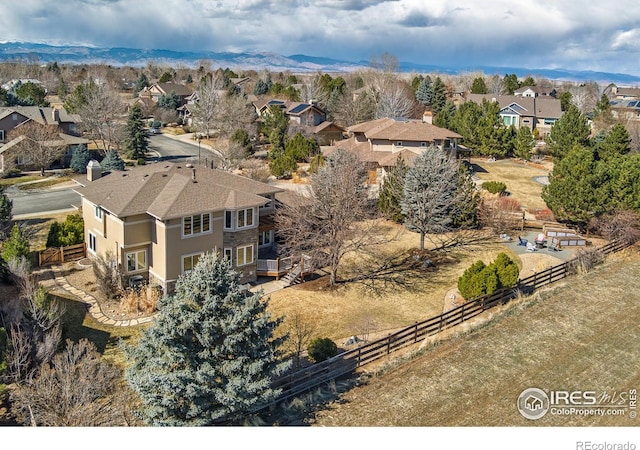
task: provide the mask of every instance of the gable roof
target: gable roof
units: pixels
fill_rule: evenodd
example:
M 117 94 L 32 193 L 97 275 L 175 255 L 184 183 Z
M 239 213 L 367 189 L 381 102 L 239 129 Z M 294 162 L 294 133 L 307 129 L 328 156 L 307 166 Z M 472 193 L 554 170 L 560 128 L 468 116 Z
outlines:
M 42 107 L 34 106 L 13 106 L 9 107 L 0 107 L 0 119 L 4 118 L 14 113 L 22 115 L 27 120 L 32 120 L 41 124 L 42 125 L 57 125 L 60 123 L 81 123 L 82 121 L 80 116 L 76 114 L 70 114 L 63 108 Z
M 552 118 L 559 119 L 562 115 L 561 104 L 560 100 L 549 96 L 527 97 L 511 95 L 499 95 L 497 96 L 489 94 L 468 94 L 466 100 L 481 104 L 483 100 L 497 102 L 502 110 L 516 105 L 524 110 L 518 110 L 520 115 L 529 116 L 533 116 L 543 118 Z
M 185 164 L 165 163 L 156 163 L 123 172 L 114 172 L 92 182 L 88 182 L 84 187 L 76 189 L 79 194 L 91 202 L 102 207 L 116 216 L 123 217 L 146 213 L 163 220 L 176 218 L 191 214 L 228 209 L 247 208 L 263 205 L 268 202 L 267 196 L 281 191 L 281 189 L 253 180 L 216 169 L 209 169 L 203 166 L 189 167 Z
M 158 88 L 162 92 L 166 95 L 171 93 L 173 91 L 176 95 L 185 97 L 191 95 L 192 91 L 186 86 L 181 84 L 173 83 L 156 83 L 154 86 Z
M 462 136 L 450 130 L 436 126 L 426 122 L 411 120 L 402 121 L 389 118 L 384 118 L 358 124 L 348 128 L 349 131 L 355 133 L 363 133 L 367 139 L 375 139 L 395 141 L 432 142 L 442 140 L 457 138 L 462 138 Z

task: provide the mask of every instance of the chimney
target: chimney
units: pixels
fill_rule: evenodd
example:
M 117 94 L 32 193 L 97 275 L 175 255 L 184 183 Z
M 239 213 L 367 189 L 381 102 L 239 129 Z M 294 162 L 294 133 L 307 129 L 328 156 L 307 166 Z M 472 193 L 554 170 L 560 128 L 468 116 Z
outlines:
M 87 165 L 87 180 L 89 181 L 93 181 L 98 179 L 101 178 L 102 170 L 101 166 L 99 162 L 95 160 L 90 160 L 90 161 Z
M 59 122 L 59 112 L 54 106 L 52 109 L 52 121 L 55 122 Z

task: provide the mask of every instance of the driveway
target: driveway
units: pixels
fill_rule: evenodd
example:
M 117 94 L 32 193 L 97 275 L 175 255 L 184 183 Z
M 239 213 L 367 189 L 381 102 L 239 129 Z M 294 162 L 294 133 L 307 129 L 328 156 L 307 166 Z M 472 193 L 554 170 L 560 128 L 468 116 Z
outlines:
M 174 162 L 186 162 L 197 163 L 199 157 L 202 162 L 214 160 L 214 153 L 208 145 L 200 144 L 192 138 L 192 134 L 186 134 L 178 136 L 166 133 L 162 134 L 151 135 L 149 138 L 148 152 L 152 154 L 160 160 L 166 160 Z

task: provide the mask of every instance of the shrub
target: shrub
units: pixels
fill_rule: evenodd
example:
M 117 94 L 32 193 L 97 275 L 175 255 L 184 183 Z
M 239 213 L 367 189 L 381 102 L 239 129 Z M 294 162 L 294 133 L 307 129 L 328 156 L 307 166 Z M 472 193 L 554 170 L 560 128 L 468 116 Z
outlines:
M 482 188 L 493 194 L 501 194 L 501 195 L 506 192 L 506 184 L 502 182 L 494 181 L 487 181 L 482 184 Z
M 64 222 L 53 222 L 50 226 L 46 244 L 47 247 L 61 247 L 84 243 L 84 222 L 82 218 L 79 214 L 73 214 L 68 216 L 67 216 Z
M 140 312 L 148 314 L 156 311 L 158 301 L 161 296 L 160 290 L 144 284 L 140 289 L 128 289 L 123 295 L 121 299 L 122 305 L 130 312 Z
M 337 345 L 331 339 L 327 338 L 317 338 L 312 340 L 309 344 L 307 349 L 309 357 L 312 361 L 317 363 L 325 360 L 337 354 Z
M 586 273 L 593 269 L 597 265 L 605 261 L 605 256 L 600 249 L 591 247 L 593 248 L 582 248 L 576 251 L 574 258 L 567 263 L 567 272 L 573 274 L 581 274 Z
M 480 223 L 484 226 L 491 228 L 496 232 L 500 233 L 509 231 L 520 227 L 522 219 L 521 204 L 516 200 L 509 197 L 498 197 L 496 198 L 483 198 L 480 203 L 478 212 Z
M 141 158 L 143 157 L 137 159 L 137 165 L 145 165 L 146 163 L 146 162 L 145 158 Z
M 552 211 L 548 208 L 544 208 L 546 209 L 538 209 L 533 212 L 534 216 L 536 220 L 545 221 L 555 221 L 555 218 Z
M 27 258 L 30 252 L 29 240 L 24 235 L 21 228 L 15 223 L 11 231 L 8 239 L 3 243 L 1 256 L 4 261 L 8 262 L 13 259 L 18 259 L 22 257 Z
M 122 282 L 120 274 L 118 270 L 113 252 L 109 250 L 105 254 L 104 258 L 101 256 L 96 256 L 93 266 L 93 270 L 99 288 L 105 296 L 109 299 L 113 298 L 120 294 L 122 290 Z
M 468 268 L 458 280 L 458 288 L 462 296 L 466 299 L 470 299 L 491 294 L 502 288 L 512 287 L 517 284 L 519 277 L 519 269 L 515 262 L 504 253 L 500 253 L 492 263 L 487 266 L 481 261 L 478 261 Z

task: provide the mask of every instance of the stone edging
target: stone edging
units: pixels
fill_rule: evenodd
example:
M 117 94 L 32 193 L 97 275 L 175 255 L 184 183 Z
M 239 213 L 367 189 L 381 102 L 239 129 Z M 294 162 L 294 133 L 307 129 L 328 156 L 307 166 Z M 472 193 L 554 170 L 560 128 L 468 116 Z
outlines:
M 79 299 L 88 306 L 88 312 L 92 319 L 101 324 L 114 327 L 130 327 L 152 322 L 154 317 L 150 316 L 137 319 L 116 320 L 108 317 L 103 314 L 97 301 L 94 297 L 87 293 L 70 285 L 62 273 L 60 266 L 54 265 L 50 267 L 53 273 L 55 284 L 68 293 Z

